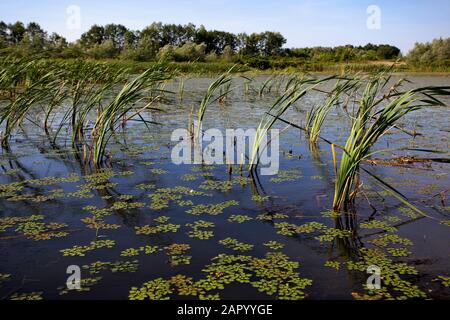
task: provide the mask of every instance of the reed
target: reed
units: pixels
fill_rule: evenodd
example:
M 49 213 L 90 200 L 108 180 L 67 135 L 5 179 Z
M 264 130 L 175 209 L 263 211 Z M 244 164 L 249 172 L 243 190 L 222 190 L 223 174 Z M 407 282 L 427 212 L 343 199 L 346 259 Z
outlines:
M 205 113 L 208 107 L 215 102 L 220 100 L 224 97 L 231 91 L 230 86 L 232 79 L 232 73 L 235 67 L 234 65 L 231 69 L 224 73 L 215 80 L 208 88 L 200 104 L 199 109 L 197 113 L 197 123 L 195 131 L 195 141 L 200 141 L 200 134 Z M 220 90 L 225 87 L 229 89 L 225 90 Z M 216 97 L 215 95 L 218 90 L 220 91 Z
M 395 85 L 390 88 L 388 92 L 383 95 L 381 91 L 387 84 L 390 79 L 384 72 L 372 78 L 367 85 L 362 96 L 355 116 L 353 120 L 350 132 L 343 150 L 336 179 L 333 206 L 336 211 L 347 210 L 353 204 L 358 192 L 360 176 L 360 168 L 361 162 L 376 153 L 372 148 L 377 141 L 390 130 L 395 127 L 397 122 L 408 114 L 419 109 L 439 105 L 445 105 L 436 97 L 450 95 L 450 87 L 425 87 L 403 92 L 397 92 L 397 89 L 403 81 L 401 80 Z M 400 193 L 379 178 L 365 170 L 363 170 L 399 196 Z
M 307 115 L 306 120 L 305 128 L 309 139 L 310 145 L 316 145 L 321 132 L 321 130 L 327 116 L 332 109 L 335 105 L 339 104 L 340 100 L 343 95 L 347 95 L 347 98 L 351 98 L 355 92 L 359 89 L 361 85 L 361 81 L 357 78 L 353 78 L 345 77 L 348 79 L 341 80 L 343 79 L 338 80 L 332 91 L 328 94 L 328 98 L 324 102 L 324 103 L 313 106 Z
M 269 131 L 275 123 L 286 111 L 289 108 L 301 99 L 309 92 L 320 84 L 335 78 L 335 75 L 321 79 L 311 78 L 307 77 L 299 78 L 297 77 L 293 78 L 289 81 L 290 85 L 286 90 L 274 103 L 266 114 L 262 119 L 256 131 L 256 135 L 250 152 L 249 161 L 249 171 L 251 172 L 255 170 L 259 162 L 259 155 L 262 150 L 261 148 L 266 148 L 263 145 Z
M 101 112 L 98 117 L 92 130 L 93 160 L 94 165 L 98 165 L 103 161 L 107 144 L 113 133 L 119 125 L 123 125 L 128 121 L 132 120 L 141 121 L 145 124 L 153 123 L 144 119 L 142 112 L 155 109 L 152 105 L 154 101 L 158 98 L 158 87 L 165 81 L 172 78 L 173 75 L 162 65 L 157 65 L 154 67 L 144 72 L 130 82 L 125 84 L 115 97 L 112 100 Z M 143 100 L 150 98 L 148 102 Z

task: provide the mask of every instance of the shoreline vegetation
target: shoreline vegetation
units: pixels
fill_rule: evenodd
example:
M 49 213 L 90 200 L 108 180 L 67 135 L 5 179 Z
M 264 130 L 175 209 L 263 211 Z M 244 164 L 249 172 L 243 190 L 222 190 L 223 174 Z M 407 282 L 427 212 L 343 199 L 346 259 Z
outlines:
M 192 24 L 182 25 L 154 23 L 139 31 L 130 30 L 120 24 L 109 24 L 104 26 L 94 25 L 76 41 L 70 43 L 63 37 L 55 33 L 50 34 L 41 28 L 38 23 L 32 22 L 26 25 L 21 22 L 7 24 L 0 20 L 0 57 L 11 56 L 21 58 L 38 58 L 53 61 L 71 61 L 77 59 L 106 63 L 111 66 L 124 67 L 135 73 L 140 73 L 163 61 L 167 62 L 167 67 L 182 74 L 213 75 L 222 74 L 236 64 L 235 72 L 260 74 L 305 72 L 314 73 L 343 74 L 351 72 L 375 73 L 390 70 L 394 73 L 407 74 L 429 74 L 450 75 L 450 39 L 436 39 L 429 43 L 417 43 L 411 51 L 404 55 L 397 47 L 386 44 L 368 44 L 364 46 L 343 45 L 335 47 L 285 48 L 286 40 L 280 33 L 270 31 L 249 34 L 243 33 L 236 34 L 215 30 L 208 30 L 203 26 L 198 27 Z

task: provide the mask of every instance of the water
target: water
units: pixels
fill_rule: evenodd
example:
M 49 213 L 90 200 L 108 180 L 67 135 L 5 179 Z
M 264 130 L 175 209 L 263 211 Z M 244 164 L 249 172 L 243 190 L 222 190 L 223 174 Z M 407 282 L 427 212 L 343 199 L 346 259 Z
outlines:
M 95 175 L 69 147 L 70 141 L 58 140 L 59 150 L 52 149 L 42 131 L 29 124 L 11 139 L 12 150 L 1 154 L 0 243 L 0 298 L 89 299 L 128 299 L 132 287 L 140 288 L 148 281 L 150 290 L 141 290 L 141 297 L 178 299 L 182 298 L 263 299 L 283 298 L 300 299 L 353 299 L 355 292 L 362 296 L 368 292 L 363 288 L 369 275 L 364 270 L 370 262 L 382 264 L 382 286 L 384 295 L 402 296 L 407 292 L 414 296 L 442 299 L 450 299 L 450 291 L 443 283 L 450 271 L 449 247 L 450 241 L 449 226 L 441 222 L 448 221 L 450 213 L 445 193 L 450 187 L 448 163 L 431 162 L 400 166 L 364 164 L 366 168 L 394 186 L 427 213 L 428 217 L 421 216 L 373 184 L 367 175 L 362 177 L 364 193 L 359 194 L 354 215 L 348 218 L 330 217 L 334 190 L 334 174 L 330 147 L 323 142 L 314 153 L 310 150 L 302 132 L 281 123 L 275 126 L 284 130 L 281 139 L 280 176 L 260 176 L 252 181 L 235 167 L 231 176 L 226 165 L 205 166 L 172 164 L 170 135 L 175 128 L 186 128 L 192 106 L 197 107 L 212 78 L 187 79 L 183 101 L 173 94 L 169 102 L 158 105 L 164 110 L 147 116 L 163 125 L 148 128 L 132 123 L 126 132 L 115 135 L 109 149 L 112 155 L 109 168 Z M 414 138 L 395 130 L 381 139 L 374 149 L 390 149 L 374 156 L 378 159 L 405 156 L 436 158 L 444 155 L 407 150 L 392 150 L 401 147 L 448 151 L 450 134 L 448 108 L 441 107 L 412 113 L 400 125 L 423 134 Z M 276 92 L 259 97 L 254 93 L 245 94 L 240 81 L 225 105 L 213 105 L 206 113 L 204 128 L 256 128 L 261 118 L 276 98 Z M 321 136 L 343 145 L 348 131 L 348 117 L 339 109 L 328 116 Z M 309 95 L 285 114 L 284 118 L 301 125 L 308 109 L 322 97 L 318 92 Z M 70 265 L 81 266 L 82 291 L 64 291 Z M 412 77 L 412 86 L 449 85 L 449 77 Z M 196 215 L 186 212 L 201 204 L 225 204 L 223 210 Z M 109 247 L 95 248 L 91 241 L 111 241 Z M 205 189 L 205 181 L 217 181 L 214 185 L 225 190 Z M 227 260 L 219 254 L 242 256 L 239 261 Z M 215 226 L 192 227 L 199 219 Z M 268 252 L 279 252 L 271 260 L 263 259 Z M 60 250 L 75 248 L 77 256 L 67 256 L 70 252 Z M 173 83 L 166 89 L 176 91 L 179 84 Z M 282 223 L 292 224 L 301 228 L 290 234 L 293 227 Z M 192 278 L 192 282 L 182 281 L 180 275 Z M 202 195 L 192 195 L 190 190 L 201 191 Z M 387 279 L 401 279 L 392 285 Z M 213 284 L 208 287 L 202 279 L 207 279 Z M 278 242 L 269 249 L 269 240 Z M 159 278 L 159 289 L 153 288 Z M 206 234 L 208 239 L 196 238 Z

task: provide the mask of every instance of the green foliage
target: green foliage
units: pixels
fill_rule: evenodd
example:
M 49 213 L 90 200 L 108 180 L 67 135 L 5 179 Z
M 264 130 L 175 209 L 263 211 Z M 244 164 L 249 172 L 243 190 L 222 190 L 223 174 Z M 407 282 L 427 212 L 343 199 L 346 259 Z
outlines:
M 362 255 L 361 260 L 356 262 L 351 261 L 347 262 L 347 269 L 351 271 L 357 271 L 365 273 L 368 267 L 373 265 L 378 266 L 381 270 L 382 290 L 367 290 L 367 295 L 361 295 L 355 292 L 354 297 L 358 299 L 386 299 L 390 300 L 394 299 L 401 300 L 416 298 L 426 298 L 426 294 L 417 287 L 407 280 L 403 279 L 403 275 L 417 275 L 418 271 L 413 267 L 401 262 L 394 262 L 386 256 L 387 255 L 378 249 L 372 249 L 362 248 L 360 251 Z
M 71 248 L 67 249 L 60 250 L 60 251 L 63 255 L 64 256 L 70 256 L 74 257 L 75 256 L 84 257 L 88 252 L 99 249 L 104 248 L 110 248 L 114 247 L 116 242 L 113 240 L 93 240 L 89 245 L 85 246 L 79 246 L 77 245 Z
M 449 287 L 450 285 L 450 277 L 442 276 L 438 276 L 437 278 L 432 281 L 437 281 L 441 282 L 441 284 L 445 287 Z
M 267 253 L 264 258 L 257 258 L 249 256 L 240 256 L 221 254 L 211 260 L 213 261 L 202 270 L 206 275 L 200 280 L 196 281 L 183 275 L 177 275 L 167 280 L 160 278 L 144 283 L 140 288 L 135 287 L 131 288 L 129 296 L 130 300 L 168 300 L 176 293 L 181 296 L 193 296 L 203 300 L 206 299 L 219 299 L 219 294 L 211 291 L 223 290 L 226 286 L 238 283 L 250 285 L 259 291 L 270 296 L 275 296 L 279 299 L 299 300 L 305 298 L 304 289 L 312 284 L 312 280 L 301 278 L 297 272 L 299 266 L 298 262 L 290 261 L 288 257 L 281 253 Z
M 330 260 L 325 262 L 324 266 L 329 267 L 334 269 L 339 270 L 341 266 L 340 262 L 336 261 L 330 261 Z
M 214 237 L 214 233 L 212 230 L 208 230 L 208 229 L 216 227 L 214 223 L 201 220 L 198 220 L 193 223 L 189 223 L 185 225 L 191 228 L 191 230 L 187 233 L 190 238 L 195 238 L 201 240 L 207 240 L 213 237 Z
M 8 299 L 13 300 L 28 300 L 32 301 L 37 300 L 43 300 L 42 294 L 44 293 L 42 292 L 32 292 L 30 293 L 15 293 Z
M 219 243 L 232 250 L 237 251 L 243 252 L 252 250 L 254 246 L 254 245 L 244 243 L 240 242 L 236 239 L 230 238 L 225 238 L 227 239 L 220 240 Z
M 196 191 L 186 187 L 178 186 L 174 188 L 162 188 L 155 190 L 155 192 L 149 195 L 152 201 L 150 207 L 151 209 L 155 210 L 159 210 L 163 209 L 168 208 L 171 201 L 175 201 L 178 205 L 183 206 L 190 205 L 190 202 L 183 201 L 183 196 L 206 196 L 208 195 L 200 191 Z
M 193 215 L 197 215 L 208 214 L 214 216 L 221 214 L 226 208 L 233 206 L 238 206 L 239 204 L 236 200 L 231 200 L 221 203 L 205 205 L 205 204 L 196 205 L 186 212 Z
M 229 222 L 244 223 L 244 222 L 253 220 L 252 218 L 246 215 L 231 215 L 228 219 Z
M 440 39 L 435 39 L 431 42 L 423 43 L 416 43 L 414 48 L 409 52 L 407 56 L 407 60 L 413 67 L 428 70 L 433 70 L 437 69 L 442 70 L 450 70 L 450 38 L 443 39 L 439 38 Z
M 279 242 L 275 241 L 270 241 L 266 243 L 264 243 L 264 247 L 265 246 L 273 250 L 279 250 L 283 248 L 284 248 L 285 245 Z

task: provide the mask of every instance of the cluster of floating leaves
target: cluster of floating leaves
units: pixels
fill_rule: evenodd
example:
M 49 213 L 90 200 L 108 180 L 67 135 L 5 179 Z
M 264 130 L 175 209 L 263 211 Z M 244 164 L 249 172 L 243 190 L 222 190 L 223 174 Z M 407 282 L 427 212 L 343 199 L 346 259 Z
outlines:
M 254 219 L 246 215 L 231 215 L 228 219 L 229 222 L 243 223 L 249 221 L 250 221 Z
M 177 275 L 168 279 L 159 278 L 146 282 L 140 288 L 136 287 L 131 288 L 129 295 L 130 300 L 169 300 L 171 296 L 176 295 L 185 297 L 190 296 L 205 300 L 210 299 L 216 299 L 220 298 L 219 293 L 214 291 L 224 290 L 227 286 L 236 283 L 246 284 L 251 286 L 260 292 L 281 299 L 299 300 L 305 297 L 304 289 L 312 284 L 312 280 L 301 278 L 296 270 L 298 269 L 300 263 L 291 261 L 288 257 L 281 253 L 267 253 L 264 258 L 258 258 L 250 256 L 221 254 L 212 259 L 212 263 L 207 266 L 202 270 L 206 276 L 197 281 L 192 278 L 181 275 Z
M 238 206 L 239 204 L 240 203 L 234 200 L 229 200 L 231 201 L 226 201 L 221 203 L 213 204 L 201 204 L 193 206 L 191 209 L 186 211 L 188 213 L 193 215 L 197 215 L 208 214 L 214 216 L 221 214 L 227 208 L 233 206 Z
M 132 261 L 127 261 L 107 262 L 97 261 L 92 263 L 88 265 L 83 265 L 82 268 L 88 271 L 91 275 L 95 275 L 100 273 L 104 270 L 109 269 L 112 273 L 125 272 L 129 272 L 133 273 L 137 271 L 139 267 L 139 260 L 134 260 Z
M 271 182 L 275 183 L 292 182 L 297 180 L 301 178 L 302 177 L 300 171 L 296 169 L 291 169 L 289 170 L 280 170 L 277 175 L 277 176 L 270 179 Z
M 134 257 L 143 254 L 149 255 L 158 253 L 164 251 L 169 258 L 168 262 L 171 266 L 175 266 L 184 265 L 190 264 L 191 257 L 184 254 L 192 247 L 188 244 L 173 244 L 164 247 L 148 245 L 137 248 L 129 248 L 121 252 L 121 256 L 128 257 Z
M 418 271 L 413 267 L 401 262 L 396 262 L 389 258 L 386 253 L 385 253 L 379 249 L 373 249 L 364 248 L 360 249 L 361 257 L 360 261 L 347 261 L 347 269 L 351 271 L 357 271 L 365 273 L 368 267 L 374 265 L 381 269 L 382 289 L 373 290 L 366 288 L 366 294 L 353 293 L 353 296 L 357 299 L 379 299 L 394 300 L 392 299 L 402 300 L 414 298 L 426 298 L 426 294 L 410 282 L 402 278 L 402 276 L 411 276 L 418 275 Z
M 11 275 L 9 274 L 0 274 L 0 285 L 4 282 L 9 281 L 11 277 Z
M 146 254 L 147 255 L 153 254 L 158 252 L 162 250 L 157 246 L 145 245 L 147 246 L 142 246 L 136 249 L 137 248 L 129 248 L 121 252 L 121 256 L 128 257 L 132 257 L 140 255 L 142 253 Z
M 385 221 L 382 221 L 373 219 L 373 220 L 367 222 L 363 222 L 360 224 L 360 228 L 365 229 L 379 229 L 384 230 L 390 232 L 396 232 L 397 230 L 396 228 L 391 226 L 390 224 Z
M 172 244 L 172 245 L 165 247 L 166 253 L 169 257 L 169 261 L 170 265 L 174 267 L 177 266 L 182 265 L 186 265 L 190 264 L 191 260 L 192 257 L 190 256 L 185 255 L 185 253 L 192 247 L 188 244 Z
M 15 293 L 11 295 L 9 299 L 12 300 L 43 300 L 43 296 L 42 298 L 43 292 L 32 292 L 30 293 Z
M 268 201 L 270 197 L 268 196 L 257 195 L 253 195 L 252 197 L 252 201 L 258 202 L 260 203 Z
M 76 174 L 72 173 L 65 177 L 45 177 L 41 179 L 34 179 L 26 180 L 19 182 L 15 182 L 8 184 L 0 184 L 0 198 L 6 198 L 12 201 L 20 201 L 20 197 L 19 193 L 26 187 L 41 186 L 49 186 L 58 184 L 69 183 L 73 183 L 78 182 L 81 178 Z M 32 198 L 32 195 L 26 195 L 23 199 Z M 61 189 L 56 189 L 59 191 Z
M 93 286 L 97 285 L 102 279 L 102 277 L 84 277 L 80 279 L 80 287 L 75 289 L 69 290 L 66 286 L 62 286 L 57 288 L 59 295 L 65 295 L 75 291 L 76 292 L 80 293 L 85 292 L 89 292 Z
M 136 234 L 139 235 L 146 235 L 162 233 L 176 233 L 181 226 L 177 224 L 167 223 L 168 222 L 170 218 L 165 216 L 160 217 L 153 220 L 158 224 L 154 225 L 146 225 L 139 227 L 135 227 Z
M 189 223 L 185 226 L 191 228 L 191 230 L 186 234 L 191 238 L 195 238 L 201 240 L 207 240 L 213 237 L 214 237 L 214 232 L 208 229 L 210 229 L 215 227 L 215 223 L 202 220 L 198 220 L 193 223 Z
M 265 214 L 261 214 L 256 217 L 256 220 L 264 221 L 268 221 L 279 220 L 284 219 L 289 217 L 285 214 L 279 213 L 263 213 Z
M 89 175 L 84 176 L 86 183 L 79 186 L 77 191 L 67 194 L 70 196 L 80 198 L 90 198 L 94 197 L 93 190 L 103 190 L 114 187 L 118 184 L 115 182 L 110 182 L 110 179 L 119 176 L 125 177 L 133 174 L 133 172 L 129 171 L 116 172 L 108 168 L 104 168 L 106 169 L 101 169 L 96 172 Z
M 432 281 L 438 281 L 445 287 L 450 287 L 450 277 L 444 276 L 438 276 L 437 278 Z
M 95 240 L 90 243 L 90 244 L 85 246 L 81 246 L 75 245 L 74 247 L 60 250 L 60 251 L 63 255 L 64 256 L 80 256 L 82 257 L 86 255 L 86 253 L 97 249 L 106 248 L 110 248 L 114 247 L 116 241 L 112 240 Z
M 286 236 L 294 236 L 300 233 L 308 234 L 311 233 L 318 231 L 326 230 L 327 228 L 324 224 L 317 222 L 311 222 L 301 225 L 292 224 L 287 222 L 281 222 L 279 223 L 275 223 L 274 225 L 277 230 L 277 233 Z
M 271 240 L 273 241 L 269 241 L 266 243 L 264 243 L 264 247 L 265 246 L 273 250 L 279 250 L 284 248 L 285 246 L 285 245 L 279 242 L 275 241 Z
M 236 239 L 230 237 L 219 241 L 219 243 L 227 248 L 232 250 L 235 251 L 243 252 L 252 250 L 254 247 L 254 245 L 241 242 Z
M 412 241 L 406 238 L 401 237 L 396 234 L 383 234 L 378 236 L 374 239 L 369 241 L 371 243 L 379 247 L 386 247 L 390 245 L 395 244 L 407 246 L 413 245 Z
M 338 270 L 341 268 L 341 263 L 339 261 L 335 261 L 329 260 L 325 262 L 324 266 Z
M 22 235 L 29 239 L 37 241 L 42 240 L 49 240 L 53 238 L 59 238 L 64 237 L 68 235 L 68 233 L 60 230 L 67 227 L 67 224 L 63 223 L 55 223 L 57 222 L 45 223 L 41 221 L 45 219 L 43 215 L 33 215 L 26 217 L 8 217 L 0 218 L 0 232 L 4 232 L 10 229 L 15 227 L 14 231 L 21 235 Z
M 185 187 L 181 186 L 178 186 L 174 188 L 162 188 L 155 190 L 156 191 L 148 196 L 152 199 L 151 200 L 150 208 L 154 210 L 160 210 L 165 209 L 169 207 L 170 202 L 175 202 L 181 206 L 186 206 L 193 205 L 193 202 L 190 200 L 183 200 L 183 196 L 191 196 L 189 197 L 198 196 L 209 196 L 208 194 Z

